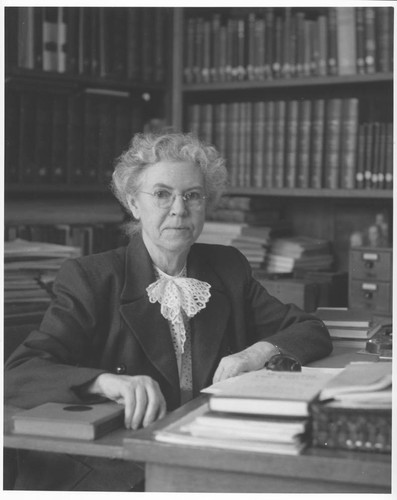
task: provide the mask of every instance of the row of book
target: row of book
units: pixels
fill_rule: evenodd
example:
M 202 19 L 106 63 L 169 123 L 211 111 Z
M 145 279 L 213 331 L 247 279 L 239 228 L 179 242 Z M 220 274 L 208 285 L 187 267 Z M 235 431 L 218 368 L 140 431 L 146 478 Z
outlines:
M 393 123 L 370 121 L 361 122 L 358 98 L 343 98 L 287 100 L 248 102 L 229 102 L 194 104 L 188 106 L 188 129 L 204 140 L 214 144 L 227 160 L 231 185 L 238 187 L 314 188 L 342 188 L 353 189 L 358 188 L 391 189 L 393 181 Z
M 393 68 L 393 12 L 391 7 L 332 7 L 325 9 L 274 8 L 270 7 L 255 10 L 237 9 L 226 14 L 215 11 L 207 14 L 188 17 L 185 25 L 184 44 L 185 49 L 184 68 L 184 78 L 186 83 L 203 83 L 250 80 L 266 80 L 274 78 L 286 78 L 337 75 L 372 74 L 378 72 L 390 72 Z
M 129 92 L 118 92 L 99 89 L 86 89 L 82 91 L 61 92 L 53 91 L 46 92 L 39 88 L 18 88 L 18 86 L 8 86 L 6 92 L 5 150 L 6 182 L 67 183 L 83 183 L 108 184 L 113 170 L 113 162 L 127 146 L 133 134 L 141 131 L 143 120 L 143 107 L 133 105 Z
M 165 79 L 166 61 L 166 53 L 167 8 L 73 7 L 21 7 L 6 9 L 6 25 L 11 36 L 18 33 L 15 61 L 17 67 L 34 70 L 113 79 L 127 79 L 133 81 L 162 83 Z M 13 58 L 11 51 L 14 50 L 9 40 L 8 57 Z

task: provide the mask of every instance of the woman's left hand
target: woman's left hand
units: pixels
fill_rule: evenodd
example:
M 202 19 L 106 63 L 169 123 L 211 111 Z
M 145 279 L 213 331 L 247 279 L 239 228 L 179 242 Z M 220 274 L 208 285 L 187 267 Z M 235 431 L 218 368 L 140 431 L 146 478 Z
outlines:
M 213 379 L 213 383 L 215 383 L 228 378 L 236 376 L 244 372 L 254 371 L 263 368 L 266 362 L 274 355 L 278 353 L 277 347 L 265 341 L 260 341 L 244 350 L 234 354 L 222 358 L 215 372 Z

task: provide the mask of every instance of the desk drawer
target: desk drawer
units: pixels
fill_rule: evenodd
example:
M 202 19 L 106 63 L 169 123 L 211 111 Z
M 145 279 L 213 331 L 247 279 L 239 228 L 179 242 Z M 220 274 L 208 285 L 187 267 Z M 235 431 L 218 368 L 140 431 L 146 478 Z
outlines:
M 383 282 L 366 281 L 356 280 L 351 280 L 349 288 L 349 308 L 373 310 L 376 311 L 390 313 L 391 311 L 391 304 L 392 288 L 391 283 Z
M 356 279 L 367 279 L 383 281 L 392 281 L 392 253 L 391 249 L 363 248 L 358 248 L 350 250 L 350 277 Z

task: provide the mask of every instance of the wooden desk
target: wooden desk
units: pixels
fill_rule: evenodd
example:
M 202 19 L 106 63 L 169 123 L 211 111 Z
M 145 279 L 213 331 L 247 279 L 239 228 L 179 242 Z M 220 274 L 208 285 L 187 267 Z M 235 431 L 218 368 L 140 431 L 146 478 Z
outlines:
M 388 455 L 314 449 L 310 449 L 299 456 L 294 456 L 227 450 L 211 448 L 176 445 L 154 441 L 153 432 L 178 419 L 206 402 L 206 396 L 202 396 L 184 406 L 149 428 L 138 431 L 125 441 L 125 459 L 145 461 L 146 491 L 157 492 L 230 492 L 241 493 L 245 492 L 278 493 L 390 493 L 391 483 L 391 461 Z
M 207 396 L 201 396 L 150 427 L 139 431 L 125 441 L 125 458 L 146 462 L 146 491 L 179 492 L 219 492 L 298 493 L 391 493 L 391 459 L 388 455 L 343 451 L 316 449 L 309 449 L 299 456 L 292 456 L 228 450 L 210 449 L 203 447 L 184 446 L 158 442 L 154 440 L 153 433 L 195 409 L 202 404 L 206 404 Z M 378 357 L 368 354 L 359 354 L 356 349 L 348 349 L 338 347 L 329 357 L 311 364 L 317 366 L 336 368 L 344 366 L 351 361 L 377 361 Z
M 146 491 L 234 492 L 260 492 L 264 493 L 281 492 L 287 493 L 310 492 L 345 492 L 386 493 L 390 492 L 391 478 L 391 461 L 389 455 L 310 449 L 299 457 L 292 456 L 258 453 L 252 453 L 172 445 L 155 441 L 152 433 L 201 405 L 206 404 L 207 396 L 203 395 L 168 415 L 165 419 L 139 431 L 116 430 L 97 440 L 91 442 L 66 439 L 45 438 L 12 434 L 10 422 L 11 414 L 16 411 L 7 407 L 5 415 L 5 433 L 3 442 L 5 447 L 133 460 L 146 463 Z M 378 359 L 370 355 L 366 356 L 357 353 L 355 349 L 336 349 L 330 357 L 312 364 L 317 366 L 340 367 L 353 360 Z

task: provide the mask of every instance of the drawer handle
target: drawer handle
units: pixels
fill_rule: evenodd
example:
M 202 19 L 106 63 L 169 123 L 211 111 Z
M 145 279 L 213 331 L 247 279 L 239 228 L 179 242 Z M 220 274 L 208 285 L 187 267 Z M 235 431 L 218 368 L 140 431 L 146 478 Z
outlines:
M 374 266 L 374 262 L 370 261 L 365 261 L 365 267 L 369 269 L 372 269 Z
M 365 299 L 372 299 L 373 297 L 373 293 L 371 292 L 366 291 L 364 295 Z

